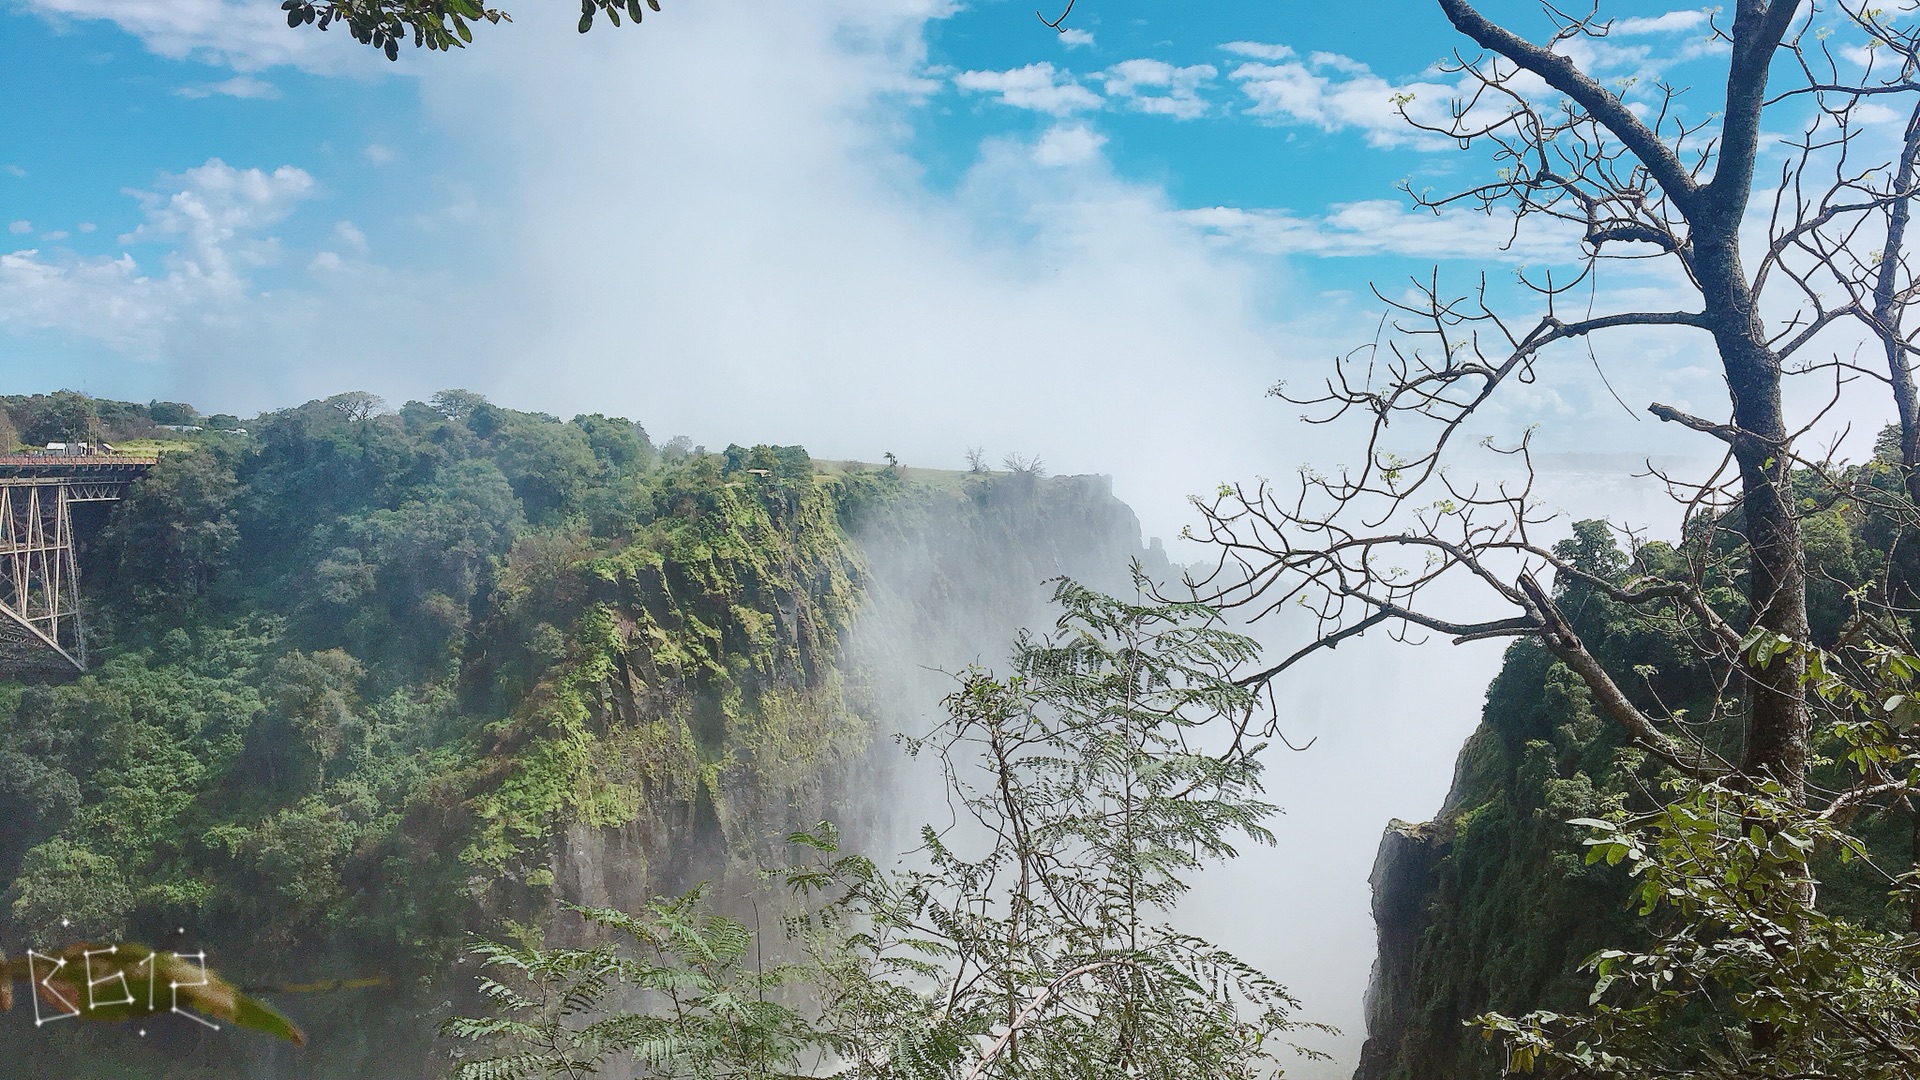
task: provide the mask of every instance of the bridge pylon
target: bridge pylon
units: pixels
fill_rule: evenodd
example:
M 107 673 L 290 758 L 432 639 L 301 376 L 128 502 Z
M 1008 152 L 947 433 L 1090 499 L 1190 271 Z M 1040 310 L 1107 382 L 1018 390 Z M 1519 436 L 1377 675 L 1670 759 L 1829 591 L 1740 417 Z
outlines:
M 86 643 L 79 610 L 79 579 L 67 485 L 59 483 L 0 483 L 0 654 L 29 661 L 47 649 L 81 672 L 87 669 Z
M 123 500 L 131 484 L 150 470 L 156 459 L 119 455 L 64 457 L 50 455 L 0 455 L 0 672 L 31 669 L 86 672 L 89 657 L 81 613 L 80 578 L 72 515 L 75 504 Z

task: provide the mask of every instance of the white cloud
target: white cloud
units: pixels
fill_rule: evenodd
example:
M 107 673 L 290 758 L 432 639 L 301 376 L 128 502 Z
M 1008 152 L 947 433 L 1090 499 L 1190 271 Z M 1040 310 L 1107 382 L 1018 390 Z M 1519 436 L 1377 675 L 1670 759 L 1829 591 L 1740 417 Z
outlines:
M 1037 164 L 1048 168 L 1082 165 L 1095 160 L 1108 139 L 1082 124 L 1061 124 L 1048 130 L 1035 145 L 1032 152 L 1032 160 Z
M 90 222 L 82 222 L 77 227 L 77 231 L 84 234 L 88 234 L 96 231 L 98 226 L 94 223 Z
M 1142 112 L 1172 116 L 1181 119 L 1193 119 L 1205 114 L 1209 105 L 1199 94 L 1201 85 L 1214 79 L 1219 72 L 1211 65 L 1204 64 L 1180 67 L 1155 59 L 1131 59 L 1118 64 L 1104 72 L 1104 89 L 1109 96 L 1125 100 L 1129 107 Z
M 1078 28 L 1066 28 L 1059 31 L 1059 39 L 1062 45 L 1069 49 L 1084 47 L 1092 47 L 1096 44 L 1094 36 L 1091 32 Z
M 1269 44 L 1247 41 L 1235 41 L 1223 44 L 1219 47 L 1230 54 L 1271 61 L 1288 59 L 1295 56 L 1295 49 L 1283 44 Z
M 1405 200 L 1379 199 L 1336 204 L 1323 215 L 1309 217 L 1286 211 L 1215 207 L 1179 212 L 1176 216 L 1223 246 L 1268 255 L 1366 256 L 1392 255 L 1425 261 L 1465 259 L 1511 263 L 1555 263 L 1578 253 L 1579 230 L 1536 220 L 1513 236 L 1510 218 L 1454 209 L 1437 215 L 1412 208 Z
M 357 254 L 365 254 L 369 249 L 368 241 L 363 231 L 350 221 L 341 221 L 336 224 L 332 235 L 340 245 Z
M 1853 123 L 1860 126 L 1877 125 L 1890 125 L 1903 119 L 1901 113 L 1885 105 L 1869 100 L 1854 107 L 1851 118 Z
M 33 248 L 0 255 L 0 326 L 12 330 L 54 330 L 74 339 L 97 342 L 138 355 L 150 354 L 157 343 L 156 332 L 169 315 L 167 299 L 159 295 L 165 286 L 141 275 L 132 257 L 50 260 Z
M 0 171 L 17 178 L 26 178 L 28 174 L 24 168 L 16 164 L 8 164 L 0 167 Z
M 1315 53 L 1307 61 L 1285 60 L 1275 63 L 1248 62 L 1229 73 L 1252 103 L 1246 112 L 1280 122 L 1306 124 L 1329 132 L 1358 128 L 1372 145 L 1389 146 L 1426 141 L 1399 113 L 1403 107 L 1408 116 L 1430 126 L 1443 126 L 1448 120 L 1448 103 L 1456 94 L 1454 87 L 1428 82 L 1389 83 L 1355 60 L 1329 53 Z
M 58 242 L 69 238 L 69 233 L 64 230 L 55 230 L 43 234 L 43 238 L 49 241 Z
M 151 51 L 165 57 L 223 64 L 245 72 L 283 65 L 323 73 L 375 70 L 386 61 L 352 40 L 342 28 L 323 33 L 312 28 L 290 29 L 278 5 L 257 0 L 19 0 L 19 5 L 56 22 L 70 19 L 111 21 L 139 39 Z
M 174 92 L 180 96 L 192 99 L 202 99 L 214 96 L 226 96 L 244 99 L 278 99 L 281 91 L 274 84 L 258 78 L 242 75 L 214 83 L 180 87 Z
M 8 231 L 14 235 L 24 235 L 30 233 L 32 230 L 31 222 L 24 220 L 17 220 L 9 224 Z
M 1579 67 L 1624 96 L 1652 103 L 1660 96 L 1657 87 L 1671 67 L 1707 57 L 1728 53 L 1728 44 L 1700 31 L 1710 24 L 1707 11 L 1683 10 L 1657 16 L 1613 19 L 1605 36 L 1574 36 L 1559 43 L 1555 50 L 1571 58 Z M 1555 101 L 1559 97 L 1542 86 L 1527 92 L 1538 101 Z
M 1450 140 L 1422 132 L 1408 122 L 1408 118 L 1427 128 L 1446 129 L 1451 123 L 1450 107 L 1472 93 L 1464 80 L 1451 84 L 1432 81 L 1432 77 L 1391 80 L 1374 73 L 1365 63 L 1341 54 L 1315 50 L 1303 59 L 1289 46 L 1240 41 L 1221 45 L 1225 52 L 1251 58 L 1228 73 L 1251 102 L 1246 112 L 1276 123 L 1302 124 L 1328 131 L 1358 130 L 1374 146 L 1412 145 L 1435 150 L 1452 147 Z M 1614 40 L 1691 32 L 1707 24 L 1705 11 L 1678 11 L 1655 17 L 1615 20 L 1611 34 L 1604 37 L 1573 36 L 1555 47 L 1599 80 L 1627 96 L 1629 108 L 1645 108 L 1667 68 L 1725 51 L 1725 46 L 1694 35 L 1677 45 Z M 1559 97 L 1537 78 L 1524 72 L 1510 83 L 1517 92 L 1550 108 Z M 1480 109 L 1497 108 L 1497 102 L 1482 101 Z
M 1352 76 L 1365 76 L 1370 74 L 1370 68 L 1364 63 L 1343 55 L 1325 51 L 1313 51 L 1308 58 L 1308 62 L 1317 67 L 1329 68 Z
M 1611 20 L 1609 35 L 1629 36 L 1686 32 L 1707 27 L 1710 14 L 1704 10 L 1678 10 L 1655 16 L 1631 17 Z
M 364 148 L 363 154 L 367 161 L 376 165 L 384 165 L 393 162 L 397 156 L 391 148 L 379 143 L 371 143 Z
M 258 169 L 237 170 L 216 158 L 179 176 L 162 178 L 168 190 L 156 192 L 132 192 L 145 210 L 146 221 L 119 239 L 128 244 L 163 242 L 179 245 L 168 257 L 174 268 L 226 290 L 242 288 L 244 267 L 270 264 L 276 256 L 278 241 L 257 234 L 285 218 L 295 204 L 310 194 L 315 184 L 308 172 L 291 166 L 282 166 L 270 174 Z
M 1006 105 L 1059 116 L 1099 108 L 1103 102 L 1099 96 L 1078 83 L 1071 72 L 1056 69 L 1052 63 L 1042 61 L 1006 71 L 965 71 L 953 77 L 955 85 L 966 92 L 995 94 Z
M 129 253 L 112 257 L 46 256 L 34 248 L 0 256 L 0 325 L 13 330 L 49 330 L 143 356 L 164 355 L 169 333 L 177 326 L 218 321 L 250 297 L 249 270 L 274 262 L 278 244 L 261 232 L 282 220 L 314 187 L 306 172 L 286 165 L 269 174 L 258 169 L 239 170 L 213 159 L 178 176 L 163 176 L 159 191 L 130 191 L 145 209 L 145 222 L 120 239 L 127 244 L 151 243 L 164 246 L 160 275 L 148 274 Z

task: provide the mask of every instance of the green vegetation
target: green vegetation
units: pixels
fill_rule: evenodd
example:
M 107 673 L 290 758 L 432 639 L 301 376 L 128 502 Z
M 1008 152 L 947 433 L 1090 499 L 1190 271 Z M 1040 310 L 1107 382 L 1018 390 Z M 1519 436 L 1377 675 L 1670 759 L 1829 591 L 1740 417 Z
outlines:
M 790 965 L 746 969 L 756 944 L 746 925 L 713 913 L 701 888 L 682 897 L 652 900 L 639 915 L 603 908 L 573 907 L 592 927 L 612 933 L 618 942 L 587 948 L 544 948 L 531 932 L 528 940 L 511 946 L 483 940 L 470 950 L 481 963 L 481 990 L 500 1015 L 449 1020 L 445 1031 L 454 1038 L 509 1051 L 503 1055 L 462 1062 L 456 1074 L 463 1080 L 513 1080 L 520 1077 L 584 1077 L 597 1074 L 611 1060 L 630 1060 L 650 1078 L 700 1080 L 781 1076 L 814 1037 L 797 1012 L 766 995 L 786 989 L 797 970 Z M 652 995 L 660 1004 L 644 1013 L 620 1012 L 609 997 L 637 992 Z
M 354 40 L 383 52 L 389 60 L 398 60 L 400 46 L 410 38 L 414 46 L 442 52 L 470 44 L 474 28 L 483 22 L 492 25 L 511 20 L 507 12 L 485 6 L 477 0 L 283 0 L 288 27 L 311 26 L 323 31 L 339 23 Z M 582 0 L 577 30 L 588 33 L 598 15 L 618 27 L 623 15 L 638 24 L 646 11 L 660 12 L 659 0 Z
M 906 468 L 851 466 L 821 476 L 800 447 L 735 446 L 710 454 L 677 439 L 657 448 L 638 425 L 616 417 L 522 414 L 455 390 L 387 412 L 369 395 L 347 394 L 215 429 L 165 434 L 183 444 L 81 538 L 94 671 L 65 683 L 0 682 L 0 937 L 48 948 L 79 940 L 139 940 L 206 953 L 245 987 L 356 986 L 287 1003 L 314 1041 L 302 1054 L 321 1075 L 417 1075 L 447 999 L 468 1000 L 473 984 L 456 960 L 469 934 L 548 925 L 565 902 L 631 907 L 710 879 L 736 899 L 758 866 L 785 861 L 785 837 L 843 809 L 845 793 L 865 790 L 873 679 L 848 633 L 876 589 L 923 624 L 947 627 L 1067 567 L 1138 555 L 1137 525 L 1098 483 L 980 475 L 956 485 L 923 484 Z M 192 1072 L 165 1043 L 113 1041 L 113 1028 L 42 1038 L 0 1025 L 0 1053 L 79 1077 L 224 1075 L 251 1067 L 245 1040 L 213 1043 L 213 1073 Z M 66 395 L 93 415 L 152 419 L 156 410 Z M 879 579 L 865 565 L 875 544 L 892 562 Z M 887 652 L 886 662 L 918 671 L 919 658 Z M 1068 562 L 1052 532 L 1077 538 Z
M 839 485 L 813 483 L 804 451 L 753 448 L 733 467 L 715 454 L 662 459 L 637 424 L 596 415 L 562 421 L 452 394 L 382 414 L 353 394 L 258 418 L 245 439 L 202 433 L 191 450 L 167 455 L 90 543 L 86 570 L 98 669 L 65 685 L 0 685 L 0 928 L 10 940 L 173 939 L 177 930 L 228 968 L 271 983 L 379 971 L 401 986 L 440 978 L 469 930 L 544 909 L 559 837 L 569 828 L 690 819 L 698 826 L 651 851 L 663 873 L 717 857 L 764 807 L 804 806 L 832 760 L 858 750 L 867 732 L 841 692 L 840 640 L 859 603 L 860 563 L 840 525 Z
M 449 1021 L 449 1033 L 481 1044 L 487 1055 L 460 1065 L 461 1080 L 594 1075 L 610 1065 L 650 1078 L 830 1076 L 880 1078 L 1247 1078 L 1272 1075 L 1296 1006 L 1281 987 L 1217 946 L 1162 922 L 1205 859 L 1231 857 L 1241 841 L 1269 842 L 1253 724 L 1262 696 L 1234 679 L 1259 650 L 1201 605 L 1138 606 L 1062 582 L 1056 636 L 1018 641 L 1009 678 L 971 669 L 946 701 L 946 721 L 908 749 L 938 761 L 960 825 L 922 830 L 924 867 L 887 873 L 866 857 L 843 854 L 831 825 L 791 838 L 813 857 L 785 875 L 805 906 L 787 925 L 794 961 L 765 969 L 746 925 L 711 913 L 700 890 L 676 901 L 653 901 L 639 917 L 604 909 L 574 909 L 624 940 L 588 949 L 480 943 L 493 1016 Z M 1207 727 L 1221 729 L 1218 755 L 1192 749 Z
M 261 418 L 248 442 L 212 441 L 163 461 L 99 536 L 88 586 L 105 664 L 73 684 L 8 690 L 1 876 L 12 930 L 29 937 L 55 932 L 60 917 L 93 936 L 193 925 L 207 946 L 242 960 L 299 942 L 333 941 L 363 960 L 414 965 L 445 952 L 467 915 L 546 863 L 548 838 L 565 825 L 626 822 L 652 802 L 702 800 L 724 819 L 752 782 L 797 785 L 820 755 L 857 746 L 863 731 L 840 699 L 833 658 L 855 607 L 857 562 L 838 528 L 833 494 L 784 457 L 779 475 L 749 475 L 708 455 L 663 465 L 636 424 L 593 415 L 566 422 L 479 404 L 464 412 L 413 402 L 396 415 L 362 414 L 333 399 Z M 406 864 L 414 881 L 504 875 L 482 896 L 459 886 L 395 896 L 384 868 Z
M 1826 812 L 1783 799 L 1777 786 L 1695 778 L 1631 745 L 1619 727 L 1603 721 L 1585 684 L 1537 642 L 1516 643 L 1489 692 L 1482 724 L 1463 749 L 1454 785 L 1432 841 L 1442 853 L 1415 904 L 1421 911 L 1405 1034 L 1393 1045 L 1370 1047 L 1365 1077 L 1487 1079 L 1508 1069 L 1547 1076 L 1740 1078 L 1910 1075 L 1920 972 L 1913 967 L 1915 813 L 1902 799 L 1914 752 L 1906 694 L 1917 669 L 1898 627 L 1891 648 L 1859 602 L 1870 582 L 1908 596 L 1919 577 L 1899 472 L 1882 459 L 1844 478 L 1855 494 L 1813 514 L 1814 496 L 1833 481 L 1803 477 L 1809 559 L 1825 570 L 1808 589 L 1813 636 L 1807 691 L 1819 718 L 1811 783 L 1820 790 L 1859 792 Z M 1724 710 L 1679 617 L 1636 616 L 1605 590 L 1692 564 L 1718 567 L 1703 583 L 1717 606 L 1738 607 L 1737 516 L 1697 530 L 1684 545 L 1646 544 L 1627 556 L 1600 522 L 1582 522 L 1556 553 L 1591 580 L 1563 573 L 1554 595 L 1582 640 L 1613 669 L 1636 671 L 1635 705 L 1684 719 Z M 1693 723 L 1696 738 L 1727 738 L 1726 729 Z M 1702 756 L 1737 754 L 1738 747 L 1705 743 Z

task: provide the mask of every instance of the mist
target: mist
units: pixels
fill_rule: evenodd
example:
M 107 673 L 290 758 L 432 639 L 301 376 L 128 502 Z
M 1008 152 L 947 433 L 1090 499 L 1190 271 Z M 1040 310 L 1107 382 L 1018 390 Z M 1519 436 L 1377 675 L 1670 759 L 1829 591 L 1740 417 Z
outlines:
M 1038 456 L 1054 474 L 1101 473 L 1178 562 L 1211 555 L 1177 535 L 1198 518 L 1186 499 L 1220 483 L 1353 459 L 1339 432 L 1297 423 L 1298 409 L 1265 396 L 1274 381 L 1314 379 L 1370 320 L 1352 296 L 1313 292 L 1278 262 L 1219 247 L 1181 223 L 1164 191 L 1115 175 L 1093 130 L 1065 121 L 1035 140 L 990 139 L 955 190 L 933 191 L 904 151 L 930 3 L 902 1 L 807 8 L 768 3 L 677 10 L 665 34 L 579 36 L 531 18 L 420 82 L 429 110 L 464 146 L 474 174 L 501 179 L 460 212 L 484 256 L 456 300 L 471 351 L 433 350 L 400 367 L 374 352 L 344 365 L 278 372 L 257 393 L 330 393 L 347 380 L 399 398 L 457 383 L 518 407 L 635 415 L 659 438 L 805 444 L 817 458 L 873 460 L 890 451 L 910 466 L 958 467 L 966 447 Z M 1277 843 L 1206 874 L 1182 915 L 1287 985 L 1302 1002 L 1300 1018 L 1339 1026 L 1341 1036 L 1305 1039 L 1331 1059 L 1293 1067 L 1306 1080 L 1350 1076 L 1364 1032 L 1360 1007 L 1375 946 L 1367 880 L 1382 827 L 1391 819 L 1424 820 L 1438 810 L 1505 645 L 1401 644 L 1375 634 L 1314 658 L 1279 687 L 1286 736 L 1305 751 L 1268 751 Z M 928 565 L 958 554 L 875 547 L 875 607 L 859 644 L 876 660 L 889 725 L 922 731 L 959 666 L 1003 661 L 1015 630 L 1049 623 L 1043 578 L 1061 572 L 1122 588 L 1125 552 L 1073 552 L 1071 534 L 1053 533 L 1034 547 L 1057 555 L 1007 568 L 992 597 L 973 596 L 938 626 L 900 624 L 898 613 L 933 609 Z M 1629 426 L 1638 447 L 1673 448 L 1667 432 L 1574 409 L 1592 378 L 1576 371 L 1493 415 L 1513 433 L 1538 420 L 1587 421 L 1586 437 Z M 1602 485 L 1562 470 L 1548 491 L 1574 516 L 1659 517 L 1658 494 L 1643 484 Z M 1301 629 L 1276 618 L 1253 627 L 1275 653 L 1298 647 Z M 910 830 L 946 810 L 911 798 L 893 808 L 892 828 Z M 195 377 L 209 389 L 247 385 L 248 371 L 208 368 Z M 1661 377 L 1679 401 L 1701 391 L 1684 365 Z M 1665 341 L 1648 362 L 1658 370 L 1680 354 Z

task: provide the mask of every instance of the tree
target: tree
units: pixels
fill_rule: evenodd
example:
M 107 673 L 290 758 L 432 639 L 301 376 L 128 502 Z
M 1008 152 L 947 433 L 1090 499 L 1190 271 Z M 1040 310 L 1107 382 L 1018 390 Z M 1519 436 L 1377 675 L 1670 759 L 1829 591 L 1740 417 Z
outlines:
M 62 390 L 49 395 L 36 394 L 29 397 L 14 397 L 9 399 L 8 410 L 22 440 L 34 445 L 87 439 L 95 424 L 96 416 L 93 402 L 83 394 Z
M 476 0 L 284 0 L 281 7 L 287 14 L 288 27 L 312 26 L 324 32 L 336 23 L 344 25 L 354 40 L 384 52 L 390 61 L 397 60 L 400 47 L 411 35 L 414 46 L 440 51 L 462 48 L 472 40 L 472 27 L 481 22 L 493 24 L 512 20 L 506 11 L 488 7 Z M 644 10 L 661 11 L 657 0 L 642 0 L 582 0 L 578 31 L 588 33 L 599 14 L 618 27 L 623 13 L 639 24 Z
M 149 418 L 155 423 L 163 425 L 181 426 L 194 425 L 199 421 L 200 417 L 196 409 L 190 404 L 152 400 L 146 407 Z
M 752 939 L 741 924 L 707 915 L 694 897 L 654 903 L 638 917 L 583 910 L 591 922 L 628 934 L 636 949 L 556 950 L 482 943 L 484 963 L 522 976 L 482 987 L 507 1015 L 451 1021 L 446 1033 L 485 1042 L 493 1056 L 462 1065 L 461 1077 L 577 1075 L 623 1053 L 647 1076 L 831 1075 L 878 1078 L 1250 1077 L 1268 1075 L 1298 1023 L 1286 990 L 1219 947 L 1162 921 L 1206 859 L 1232 858 L 1237 842 L 1269 842 L 1258 759 L 1269 703 L 1233 677 L 1258 649 L 1203 606 L 1130 604 L 1061 582 L 1058 635 L 1018 641 L 1010 677 L 970 670 L 947 701 L 947 720 L 909 749 L 937 761 L 962 822 L 947 830 L 923 829 L 923 869 L 885 874 L 867 857 L 843 853 L 831 824 L 791 838 L 814 857 L 787 872 L 802 909 L 790 922 L 796 961 L 748 976 L 742 967 Z M 616 981 L 657 991 L 644 1011 L 609 1016 L 595 1011 Z M 770 1005 L 763 995 L 784 988 L 807 1009 Z M 1210 737 L 1223 748 L 1211 754 L 1195 747 Z
M 477 393 L 462 389 L 450 389 L 436 392 L 428 403 L 433 410 L 450 419 L 464 420 L 476 410 L 489 404 L 485 397 Z
M 208 593 L 238 541 L 236 502 L 239 486 L 232 462 L 223 454 L 205 448 L 189 453 L 167 454 L 131 493 L 125 506 L 110 521 L 101 539 L 108 588 L 120 591 L 135 610 L 178 614 Z
M 766 997 L 791 982 L 795 970 L 782 964 L 769 971 L 746 968 L 756 942 L 743 924 L 713 912 L 703 887 L 678 898 L 652 900 L 641 913 L 568 906 L 611 942 L 590 948 L 546 948 L 536 936 L 514 945 L 480 941 L 470 951 L 480 960 L 482 993 L 497 1005 L 501 1016 L 449 1020 L 442 1034 L 500 1052 L 458 1064 L 458 1080 L 509 1080 L 520 1077 L 588 1077 L 619 1056 L 630 1060 L 648 1080 L 723 1080 L 793 1076 L 792 1065 L 818 1038 L 798 1012 Z M 644 1012 L 612 1013 L 610 996 L 637 991 L 655 996 L 659 1007 Z
M 1842 843 L 1820 827 L 1902 810 L 1914 779 L 1911 737 L 1887 725 L 1889 657 L 1909 655 L 1915 579 L 1894 565 L 1854 593 L 1844 622 L 1817 630 L 1809 619 L 1807 530 L 1828 514 L 1881 512 L 1912 536 L 1920 484 L 1920 418 L 1911 373 L 1914 276 L 1906 239 L 1920 149 L 1920 38 L 1905 16 L 1845 0 L 1825 9 L 1797 0 L 1744 0 L 1709 24 L 1726 57 L 1721 92 L 1702 110 L 1677 86 L 1603 85 L 1576 59 L 1613 24 L 1547 6 L 1551 34 L 1539 43 L 1490 20 L 1467 0 L 1437 0 L 1452 26 L 1472 44 L 1444 66 L 1463 88 L 1438 122 L 1398 105 L 1413 126 L 1489 157 L 1495 178 L 1443 196 L 1407 190 L 1419 208 L 1505 214 L 1516 233 L 1546 224 L 1579 230 L 1570 272 L 1521 270 L 1515 291 L 1481 280 L 1463 292 L 1444 288 L 1438 273 L 1390 296 L 1382 338 L 1342 358 L 1320 392 L 1275 394 L 1317 410 L 1309 422 L 1355 421 L 1366 450 L 1362 464 L 1327 475 L 1304 470 L 1297 490 L 1230 484 L 1201 504 L 1209 538 L 1221 548 L 1219 573 L 1204 584 L 1216 601 L 1264 614 L 1298 603 L 1317 620 L 1314 642 L 1259 676 L 1270 679 L 1309 654 L 1380 626 L 1397 635 L 1434 631 L 1460 642 L 1506 637 L 1535 639 L 1586 685 L 1598 706 L 1665 775 L 1667 804 L 1631 827 L 1656 852 L 1680 825 L 1679 808 L 1718 798 L 1706 819 L 1730 843 Z M 1530 463 L 1530 434 L 1498 449 L 1524 467 L 1521 482 L 1474 485 L 1447 471 L 1463 434 L 1515 385 L 1555 374 L 1557 360 L 1625 328 L 1690 334 L 1717 359 L 1729 396 L 1725 415 L 1704 418 L 1654 400 L 1646 411 L 1718 442 L 1723 465 L 1706 479 L 1661 477 L 1684 508 L 1680 559 L 1650 559 L 1633 537 L 1629 575 L 1602 574 L 1551 546 Z M 1699 672 L 1683 705 L 1650 692 L 1643 673 L 1608 665 L 1575 631 L 1562 600 L 1570 583 L 1606 599 L 1642 628 L 1668 636 Z M 1860 381 L 1887 387 L 1901 425 L 1888 468 L 1844 469 L 1811 443 L 1828 413 Z M 1769 1052 L 1790 1036 L 1792 1018 L 1769 1007 L 1716 1013 L 1717 1035 L 1687 1046 L 1732 1071 L 1684 1073 L 1667 1060 L 1658 1075 L 1847 1075 L 1844 1056 L 1815 1060 L 1801 1073 L 1766 1072 Z M 1686 299 L 1667 309 L 1609 303 L 1614 269 L 1644 277 L 1660 269 Z M 1784 861 L 1763 875 L 1774 901 L 1815 911 L 1815 863 Z M 1817 739 L 1846 751 L 1863 726 L 1877 731 L 1837 787 L 1811 785 Z M 1831 399 L 1804 426 L 1789 425 L 1785 401 L 1793 379 L 1831 384 Z M 1725 867 L 1708 860 L 1633 864 L 1684 893 Z M 1435 586 L 1464 578 L 1505 612 L 1455 614 Z M 1711 918 L 1704 928 L 1760 950 L 1764 936 L 1752 921 Z M 1776 171 L 1763 155 L 1764 131 L 1793 131 Z M 1851 356 L 1860 337 L 1883 355 L 1877 372 Z M 1874 120 L 1899 109 L 1905 134 Z
M 335 395 L 325 400 L 322 404 L 337 411 L 351 422 L 358 423 L 366 420 L 380 413 L 385 407 L 385 401 L 376 395 L 363 391 L 352 391 Z
M 1260 798 L 1263 697 L 1233 679 L 1259 649 L 1250 639 L 1223 629 L 1214 611 L 1196 604 L 1142 606 L 1061 582 L 1054 598 L 1063 608 L 1055 637 L 1019 639 L 1010 678 L 970 671 L 947 701 L 947 722 L 908 748 L 941 764 L 950 799 L 979 838 L 923 829 L 926 870 L 887 877 L 862 858 L 836 857 L 831 839 L 800 837 L 825 853 L 820 865 L 794 874 L 794 883 L 834 898 L 806 929 L 827 1000 L 839 1003 L 827 1021 L 869 1061 L 890 1063 L 854 1075 L 1001 1077 L 1252 1077 L 1270 1071 L 1295 1029 L 1294 1002 L 1282 987 L 1216 945 L 1163 922 L 1206 859 L 1232 858 L 1238 842 L 1272 843 L 1262 822 L 1275 809 Z M 1210 726 L 1223 749 L 1213 755 L 1196 749 Z

